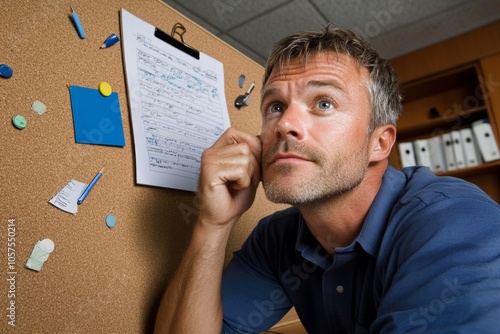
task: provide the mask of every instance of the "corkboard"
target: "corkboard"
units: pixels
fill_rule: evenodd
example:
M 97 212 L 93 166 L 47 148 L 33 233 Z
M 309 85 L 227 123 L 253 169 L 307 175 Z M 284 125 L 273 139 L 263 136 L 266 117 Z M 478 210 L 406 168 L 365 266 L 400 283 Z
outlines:
M 168 189 L 136 185 L 133 144 L 120 43 L 104 51 L 99 47 L 112 32 L 120 33 L 120 9 L 124 8 L 133 14 L 167 32 L 179 21 L 186 27 L 185 42 L 224 63 L 226 95 L 232 125 L 254 134 L 260 133 L 259 96 L 263 68 L 157 0 L 115 0 L 95 2 L 76 0 L 69 2 L 48 0 L 34 1 L 4 1 L 0 23 L 1 63 L 7 64 L 15 71 L 10 79 L 0 78 L 0 135 L 1 147 L 0 184 L 1 287 L 0 299 L 1 319 L 0 332 L 39 333 L 151 333 L 158 302 L 187 245 L 196 215 L 196 198 L 194 193 Z M 107 81 L 118 94 L 122 115 L 126 144 L 124 148 L 75 144 L 68 84 L 96 88 L 101 81 Z M 102 178 L 75 215 L 68 214 L 50 205 L 47 201 L 71 179 L 88 182 L 102 166 L 106 169 Z M 228 254 L 239 246 L 260 217 L 282 207 L 269 204 L 260 189 L 255 204 L 243 217 L 233 232 L 228 248 Z M 55 249 L 39 273 L 23 267 L 36 242 L 46 238 L 54 240 Z M 238 110 L 232 105 L 236 96 L 243 93 L 251 82 L 256 83 L 251 106 Z M 86 39 L 80 39 L 70 19 L 70 4 L 78 14 L 87 34 Z M 25 130 L 18 130 L 11 123 L 12 115 L 20 113 L 28 120 Z M 30 109 L 34 100 L 41 100 L 47 107 L 47 112 L 40 116 Z M 110 213 L 117 218 L 117 225 L 111 230 L 104 224 L 105 216 Z M 247 78 L 244 89 L 238 88 L 238 76 L 244 73 Z M 15 314 L 15 327 L 8 324 L 10 314 Z M 6 310 L 15 301 L 15 311 Z

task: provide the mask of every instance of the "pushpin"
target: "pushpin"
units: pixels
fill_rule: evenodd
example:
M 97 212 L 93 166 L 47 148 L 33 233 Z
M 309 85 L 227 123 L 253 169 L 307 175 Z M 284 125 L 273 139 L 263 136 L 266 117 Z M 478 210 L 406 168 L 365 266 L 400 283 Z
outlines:
M 108 214 L 105 219 L 106 224 L 109 228 L 113 228 L 116 224 L 116 219 L 114 215 L 110 214 Z
M 27 121 L 22 115 L 18 114 L 13 116 L 12 121 L 13 125 L 17 128 L 21 130 L 25 128 L 27 124 Z
M 98 89 L 101 94 L 105 97 L 107 97 L 111 95 L 112 91 L 112 89 L 109 83 L 103 81 L 98 85 Z
M 46 111 L 46 105 L 42 102 L 38 100 L 37 100 L 33 102 L 32 105 L 31 109 L 36 113 L 39 115 L 43 115 Z
M 12 76 L 13 72 L 13 70 L 8 65 L 4 64 L 0 64 L 0 76 L 4 77 L 5 78 L 10 78 Z
M 243 87 L 245 81 L 245 77 L 246 78 L 244 74 L 241 74 L 239 77 L 238 83 L 240 88 L 244 88 Z

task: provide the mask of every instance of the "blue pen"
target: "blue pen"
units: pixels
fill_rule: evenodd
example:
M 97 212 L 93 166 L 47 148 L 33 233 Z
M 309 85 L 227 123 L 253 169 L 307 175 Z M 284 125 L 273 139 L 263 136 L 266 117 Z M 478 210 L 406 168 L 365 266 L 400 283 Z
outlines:
M 71 16 L 76 28 L 80 38 L 83 39 L 86 37 L 83 27 L 79 18 L 75 11 L 74 11 L 72 7 L 70 7 L 72 12 Z
M 100 178 L 102 175 L 104 168 L 104 166 L 96 175 L 90 183 L 84 190 L 77 201 L 77 204 L 80 205 L 85 199 L 88 195 L 89 193 Z
M 102 49 L 105 48 L 109 47 L 113 45 L 119 41 L 119 37 L 114 33 L 113 33 L 106 39 L 100 48 Z

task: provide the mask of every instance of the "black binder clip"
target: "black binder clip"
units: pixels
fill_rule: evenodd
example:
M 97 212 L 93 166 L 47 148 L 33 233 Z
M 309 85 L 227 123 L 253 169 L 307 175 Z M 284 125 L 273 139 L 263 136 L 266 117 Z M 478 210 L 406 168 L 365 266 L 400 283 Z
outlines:
M 199 51 L 190 46 L 184 42 L 183 36 L 187 29 L 180 23 L 176 23 L 173 27 L 170 36 L 161 30 L 155 27 L 155 34 L 154 32 L 155 37 L 156 37 L 173 46 L 193 57 L 199 60 L 200 58 Z M 180 38 L 180 41 L 173 37 L 177 34 Z

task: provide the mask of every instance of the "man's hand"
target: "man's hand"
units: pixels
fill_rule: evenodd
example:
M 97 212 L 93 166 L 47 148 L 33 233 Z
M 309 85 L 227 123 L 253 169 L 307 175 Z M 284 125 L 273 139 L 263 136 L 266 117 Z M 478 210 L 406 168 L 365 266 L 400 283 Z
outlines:
M 201 174 L 198 188 L 200 201 L 200 208 L 199 223 L 209 224 L 215 227 L 232 226 L 245 211 L 249 209 L 254 200 L 257 187 L 261 179 L 261 142 L 257 137 L 230 127 L 212 146 L 204 151 L 201 162 Z
M 258 137 L 233 129 L 228 129 L 213 146 L 205 150 L 202 157 L 199 187 L 200 212 L 197 223 L 193 230 L 193 235 L 179 268 L 170 283 L 165 293 L 158 312 L 155 333 L 221 333 L 223 313 L 221 298 L 221 284 L 225 255 L 225 250 L 231 229 L 240 216 L 252 205 L 261 176 L 260 166 L 261 158 L 261 143 Z

